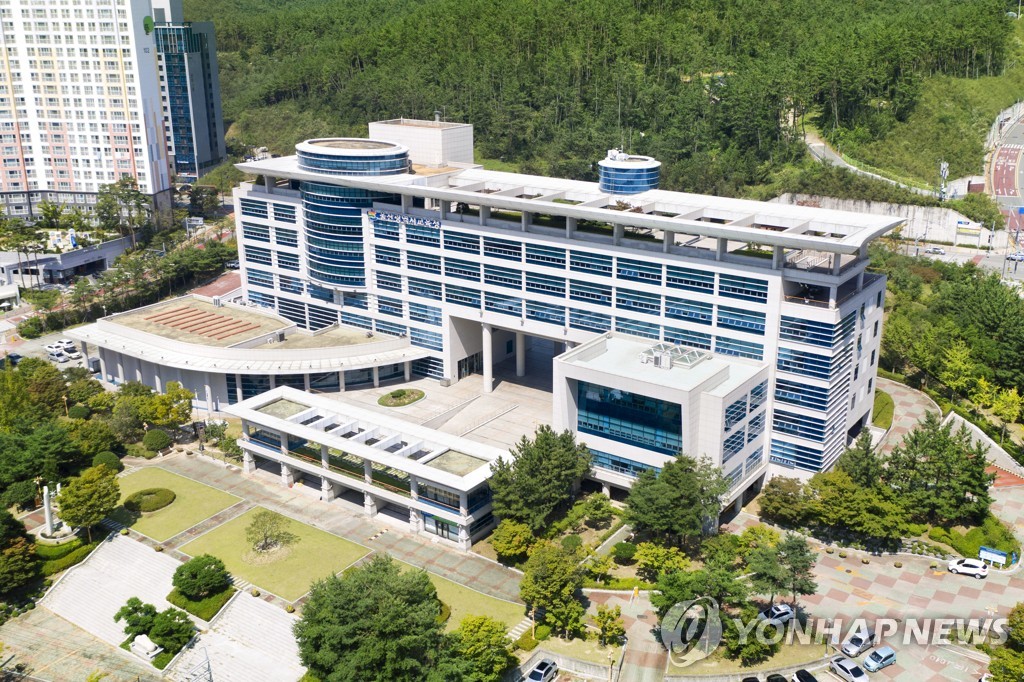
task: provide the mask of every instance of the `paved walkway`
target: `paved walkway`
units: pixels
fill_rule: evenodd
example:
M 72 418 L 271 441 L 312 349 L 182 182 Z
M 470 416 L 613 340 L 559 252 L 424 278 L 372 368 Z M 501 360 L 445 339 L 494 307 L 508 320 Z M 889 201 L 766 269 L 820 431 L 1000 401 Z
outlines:
M 265 480 L 258 474 L 246 475 L 233 467 L 227 468 L 204 458 L 190 457 L 177 453 L 149 464 L 201 481 L 216 488 L 239 496 L 252 505 L 260 505 L 365 546 L 370 550 L 387 552 L 397 559 L 425 569 L 440 576 L 494 597 L 518 602 L 519 574 L 475 554 L 459 552 L 446 543 L 403 531 L 392 519 L 383 516 L 372 518 L 364 516 L 361 508 L 343 500 L 328 502 L 318 500 L 300 487 L 285 488 Z
M 904 436 L 915 428 L 928 412 L 940 413 L 938 406 L 925 394 L 900 383 L 878 376 L 877 381 L 877 387 L 891 396 L 894 402 L 894 416 L 892 425 L 881 447 L 881 452 L 887 456 L 901 442 Z
M 627 639 L 619 679 L 625 682 L 658 682 L 663 679 L 668 656 L 653 630 L 658 624 L 657 616 L 647 596 L 643 594 L 632 600 L 628 594 L 590 590 L 587 595 L 593 606 L 604 604 L 610 606 L 620 606 Z

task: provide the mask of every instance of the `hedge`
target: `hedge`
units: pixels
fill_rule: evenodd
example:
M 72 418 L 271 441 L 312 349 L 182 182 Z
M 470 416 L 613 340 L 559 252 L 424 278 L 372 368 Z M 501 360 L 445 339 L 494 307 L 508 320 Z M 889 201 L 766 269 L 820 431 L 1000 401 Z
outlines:
M 516 647 L 524 651 L 531 651 L 537 647 L 539 643 L 532 635 L 530 631 L 526 631 L 515 642 Z
M 83 561 L 98 545 L 98 541 L 79 547 L 62 558 L 54 560 L 44 561 L 42 565 L 42 572 L 43 576 L 51 576 L 75 565 Z
M 90 409 L 84 405 L 74 405 L 68 409 L 68 417 L 72 419 L 81 420 L 88 419 L 91 413 Z
M 103 465 L 116 472 L 120 472 L 123 468 L 120 460 L 115 453 L 108 451 L 98 453 L 93 459 L 92 464 L 94 466 Z
M 218 593 L 210 595 L 201 600 L 195 601 L 189 599 L 183 595 L 175 588 L 165 597 L 169 603 L 184 610 L 193 615 L 205 621 L 210 621 L 221 609 L 236 591 L 234 587 L 230 587 Z
M 550 637 L 551 633 L 551 627 L 545 624 L 537 626 L 535 630 L 535 638 L 538 642 L 546 640 Z
M 956 530 L 937 527 L 931 528 L 927 536 L 932 540 L 949 545 L 964 557 L 977 557 L 981 546 L 994 548 L 1009 554 L 1015 552 L 1020 555 L 1020 545 L 1007 527 L 994 516 L 989 515 L 980 526 L 973 527 L 963 533 Z
M 176 497 L 174 492 L 165 488 L 152 488 L 150 489 L 144 489 L 130 495 L 124 502 L 123 506 L 129 511 L 137 513 L 140 512 L 151 512 L 156 511 L 165 507 L 172 503 Z
M 42 544 L 37 542 L 35 546 L 36 556 L 41 560 L 46 561 L 60 559 L 66 556 L 75 550 L 83 546 L 84 542 L 79 537 L 72 540 L 58 545 Z
M 146 433 L 142 441 L 145 448 L 153 453 L 167 448 L 172 442 L 172 438 L 165 432 L 159 429 L 149 429 Z
M 449 605 L 444 602 L 439 600 L 440 607 L 438 617 L 437 615 L 436 621 L 438 625 L 445 625 L 451 616 L 451 609 Z

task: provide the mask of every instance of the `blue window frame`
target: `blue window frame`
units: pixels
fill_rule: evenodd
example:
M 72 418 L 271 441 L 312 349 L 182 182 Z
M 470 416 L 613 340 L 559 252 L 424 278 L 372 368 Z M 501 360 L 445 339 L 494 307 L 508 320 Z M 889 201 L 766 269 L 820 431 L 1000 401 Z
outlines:
M 404 313 L 404 304 L 402 300 L 383 296 L 377 296 L 377 304 L 378 312 L 382 314 L 398 317 L 403 317 Z
M 271 251 L 269 249 L 247 245 L 243 245 L 243 250 L 246 261 L 268 265 L 272 265 Z
M 692 348 L 711 350 L 712 346 L 712 337 L 710 334 L 665 326 L 664 331 L 664 339 L 665 341 Z
M 777 432 L 800 437 L 819 443 L 823 442 L 825 437 L 825 420 L 777 409 L 773 412 L 773 429 Z
M 441 312 L 440 308 L 415 302 L 409 302 L 409 316 L 411 320 L 423 322 L 437 326 L 441 326 Z
M 669 287 L 701 292 L 710 294 L 714 293 L 715 283 L 715 276 L 713 272 L 700 271 L 690 268 L 668 265 L 666 269 L 666 282 Z
M 782 440 L 772 438 L 771 447 L 770 461 L 785 466 L 811 471 L 819 471 L 823 463 L 823 452 L 819 449 L 812 448 Z
M 835 331 L 835 326 L 830 324 L 797 318 L 783 315 L 781 319 L 779 335 L 781 339 L 799 342 L 829 348 L 833 347 L 833 338 Z
M 281 252 L 277 252 L 276 255 L 278 268 L 295 271 L 300 271 L 299 258 L 297 254 Z
M 666 296 L 665 301 L 665 317 L 682 320 L 699 324 L 710 325 L 713 317 L 713 304 L 689 300 Z
M 659 263 L 653 263 L 649 261 L 641 261 L 619 257 L 617 261 L 617 277 L 624 280 L 635 281 L 661 285 L 663 277 L 663 266 Z
M 780 377 L 776 379 L 774 399 L 778 402 L 796 405 L 819 411 L 827 411 L 829 402 L 829 390 L 809 383 L 794 381 Z
M 682 444 L 682 409 L 679 404 L 582 381 L 577 381 L 578 431 L 672 455 L 678 453 Z
M 440 333 L 412 328 L 409 329 L 410 341 L 413 346 L 417 346 L 439 351 L 443 350 L 443 337 Z
M 390 291 L 401 292 L 402 290 L 402 277 L 396 274 L 379 271 L 376 274 L 376 283 L 378 288 Z
M 613 261 L 612 256 L 578 251 L 572 251 L 570 254 L 570 269 L 576 271 L 585 272 L 598 275 L 607 276 L 611 276 L 613 271 Z
M 400 241 L 400 228 L 398 222 L 387 221 L 377 218 L 372 221 L 374 228 L 374 238 L 394 241 Z
M 765 330 L 765 314 L 761 312 L 756 312 L 720 305 L 718 307 L 717 322 L 719 327 L 763 335 Z
M 374 320 L 374 326 L 376 331 L 394 336 L 401 337 L 407 335 L 407 327 L 396 323 L 380 320 Z
M 433 281 L 410 277 L 408 280 L 409 295 L 435 300 L 442 300 L 442 286 L 440 282 Z
M 320 286 L 316 284 L 310 283 L 307 288 L 307 293 L 312 297 L 321 300 L 332 302 L 334 301 L 334 295 L 333 290 Z
M 367 293 L 351 292 L 343 293 L 342 302 L 343 306 L 348 307 L 353 307 L 368 310 L 369 308 L 369 302 Z
M 719 296 L 758 302 L 766 302 L 768 285 L 766 280 L 723 273 L 719 275 Z
M 743 396 L 726 407 L 724 414 L 724 428 L 725 432 L 729 432 L 734 426 L 742 421 L 747 415 L 747 397 Z
M 523 302 L 521 298 L 488 292 L 485 292 L 485 308 L 486 310 L 516 317 L 521 317 L 523 312 Z
M 522 281 L 523 279 L 522 272 L 514 269 L 485 264 L 484 269 L 484 282 L 488 284 L 517 290 L 521 291 L 523 287 Z
M 570 327 L 584 330 L 602 332 L 611 330 L 611 316 L 606 314 L 585 311 L 574 309 L 570 309 Z
M 566 253 L 565 249 L 535 244 L 526 244 L 526 262 L 551 268 L 564 269 L 566 262 Z
M 341 322 L 344 324 L 355 327 L 366 329 L 372 329 L 372 320 L 368 317 L 350 312 L 342 311 L 341 314 Z
M 267 203 L 246 198 L 242 198 L 240 201 L 241 214 L 245 216 L 261 218 L 266 218 L 269 216 Z
M 616 287 L 616 308 L 641 312 L 652 315 L 660 316 L 662 311 L 662 304 L 660 295 L 643 291 L 628 289 L 621 287 Z
M 802 376 L 809 376 L 827 380 L 831 378 L 833 370 L 833 359 L 827 356 L 780 347 L 778 350 L 777 369 L 783 371 Z
M 449 284 L 445 286 L 445 301 L 453 304 L 465 306 L 479 310 L 481 306 L 481 294 L 478 290 Z
M 374 248 L 376 264 L 389 265 L 397 267 L 401 267 L 401 252 L 396 248 L 375 245 Z
M 651 339 L 659 339 L 661 330 L 659 325 L 652 323 L 633 320 L 628 318 L 615 317 L 615 329 L 620 332 Z
M 247 281 L 249 285 L 262 287 L 270 289 L 274 289 L 274 278 L 271 273 L 262 271 L 252 268 L 247 268 L 246 273 L 247 277 Z
M 445 276 L 479 282 L 480 280 L 480 264 L 474 262 L 452 258 L 445 258 Z
M 725 439 L 723 443 L 722 460 L 723 465 L 730 459 L 742 450 L 745 445 L 745 435 L 742 428 Z
M 749 443 L 755 439 L 764 432 L 766 421 L 766 413 L 763 411 L 752 416 L 747 427 L 747 442 Z
M 539 273 L 527 272 L 525 276 L 526 290 L 528 291 L 564 298 L 566 290 L 566 282 L 564 278 Z
M 527 300 L 525 303 L 527 319 L 563 326 L 565 322 L 565 307 L 538 301 L 533 301 Z
M 242 222 L 242 234 L 244 239 L 249 239 L 255 241 L 270 243 L 270 235 L 270 228 L 265 226 L 256 225 L 251 223 Z
M 650 470 L 660 474 L 660 468 L 648 465 L 616 455 L 591 449 L 591 462 L 592 466 L 605 469 L 634 478 L 638 477 L 644 472 Z
M 747 477 L 763 464 L 764 456 L 764 446 L 758 446 L 746 459 L 744 463 L 744 470 Z
M 441 271 L 441 260 L 440 255 L 419 253 L 412 251 L 406 251 L 407 267 L 411 270 L 430 272 L 439 274 Z
M 440 228 L 423 225 L 405 224 L 406 241 L 410 243 L 436 247 L 440 245 L 441 235 Z
M 277 203 L 272 204 L 275 219 L 282 222 L 296 223 L 296 207 L 292 205 Z
M 483 244 L 484 255 L 496 258 L 517 261 L 522 261 L 522 244 L 514 241 L 492 237 L 483 237 Z
M 768 380 L 766 379 L 751 389 L 750 396 L 750 403 L 749 410 L 752 412 L 764 405 L 767 399 L 768 391 Z
M 259 306 L 273 309 L 275 306 L 275 297 L 269 294 L 257 291 L 250 291 L 248 295 L 249 297 L 249 301 Z
M 296 230 L 280 227 L 275 227 L 274 231 L 275 235 L 275 242 L 280 245 L 284 246 L 295 247 L 298 245 L 298 234 Z
M 475 235 L 452 231 L 448 230 L 444 230 L 444 249 L 447 251 L 457 251 L 475 254 L 479 254 L 480 248 L 480 238 Z
M 573 300 L 582 301 L 607 306 L 611 306 L 612 294 L 612 287 L 609 285 L 592 283 L 575 280 L 570 280 L 570 298 Z
M 278 277 L 280 290 L 284 292 L 300 294 L 303 292 L 303 283 L 301 279 L 284 275 L 279 275 Z
M 715 352 L 725 355 L 729 355 L 754 359 L 759 360 L 763 360 L 763 345 L 760 344 L 717 336 L 715 342 Z
M 321 329 L 338 323 L 338 313 L 334 310 L 310 304 L 308 308 L 309 322 L 309 326 L 311 330 Z

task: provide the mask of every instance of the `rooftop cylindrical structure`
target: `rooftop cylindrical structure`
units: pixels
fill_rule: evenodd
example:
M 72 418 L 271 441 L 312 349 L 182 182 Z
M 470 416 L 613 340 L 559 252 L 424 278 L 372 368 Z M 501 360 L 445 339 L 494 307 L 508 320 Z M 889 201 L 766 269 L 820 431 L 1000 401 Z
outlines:
M 608 153 L 607 157 L 598 162 L 599 170 L 599 185 L 601 190 L 613 194 L 637 194 L 649 190 L 658 188 L 660 180 L 660 169 L 661 163 L 651 157 L 627 154 L 617 149 L 611 149 Z
M 366 286 L 362 210 L 371 207 L 374 201 L 389 196 L 381 193 L 322 182 L 302 181 L 300 185 L 306 229 L 305 240 L 310 276 L 313 280 L 336 287 L 361 288 Z M 406 147 L 386 141 L 346 138 L 311 139 L 296 145 L 299 168 L 308 172 L 332 176 L 385 176 L 405 174 L 410 169 L 409 151 Z

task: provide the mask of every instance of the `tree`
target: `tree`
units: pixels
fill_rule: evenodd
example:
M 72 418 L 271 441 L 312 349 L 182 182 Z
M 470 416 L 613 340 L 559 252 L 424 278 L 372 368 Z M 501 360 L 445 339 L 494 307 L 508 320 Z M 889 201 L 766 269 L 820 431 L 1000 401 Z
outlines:
M 794 606 L 799 595 L 806 595 L 813 594 L 817 589 L 817 584 L 814 579 L 813 569 L 816 563 L 816 554 L 812 551 L 804 537 L 791 533 L 787 533 L 775 548 L 777 559 L 784 573 L 784 587 L 792 595 Z
M 442 640 L 437 593 L 427 574 L 419 570 L 404 570 L 388 555 L 378 555 L 368 563 L 350 570 L 342 577 L 332 576 L 314 583 L 300 620 L 294 628 L 301 661 L 322 682 L 410 682 L 424 680 Z
M 866 488 L 872 488 L 880 484 L 882 475 L 883 461 L 873 448 L 871 436 L 868 430 L 864 429 L 858 437 L 853 447 L 845 451 L 836 462 L 835 468 L 847 473 L 856 485 Z
M 625 634 L 625 629 L 621 615 L 621 610 L 620 606 L 609 607 L 604 604 L 598 604 L 594 622 L 598 629 L 599 637 L 599 641 L 602 647 L 610 642 L 618 642 Z
M 253 551 L 260 553 L 286 547 L 297 542 L 300 538 L 287 530 L 291 522 L 280 514 L 267 510 L 260 510 L 255 513 L 252 520 L 246 529 L 246 540 L 252 547 Z
M 627 519 L 635 529 L 653 532 L 671 541 L 683 542 L 706 535 L 716 524 L 722 505 L 721 499 L 730 487 L 720 468 L 704 458 L 697 460 L 680 454 L 673 460 L 666 463 L 658 474 L 649 470 L 640 475 L 632 487 L 627 500 Z
M 581 503 L 581 511 L 584 516 L 586 525 L 595 528 L 601 527 L 611 522 L 614 517 L 614 510 L 608 497 L 601 493 L 592 493 L 585 498 Z
M 664 573 L 660 576 L 656 586 L 657 592 L 651 595 L 651 602 L 658 611 L 659 617 L 663 617 L 672 606 L 677 603 L 691 601 L 701 597 L 710 597 L 723 607 L 739 606 L 747 596 L 749 591 L 733 570 L 729 566 L 713 565 L 693 571 L 679 571 Z
M 795 478 L 778 476 L 770 479 L 765 486 L 759 499 L 761 516 L 767 520 L 786 527 L 799 527 L 805 520 L 807 516 L 807 506 L 803 483 Z
M 753 548 L 749 553 L 746 560 L 752 586 L 758 593 L 768 595 L 770 602 L 774 602 L 775 596 L 788 586 L 788 575 L 786 569 L 779 561 L 779 551 L 777 545 L 764 545 Z
M 690 561 L 679 548 L 667 546 L 649 542 L 642 542 L 637 545 L 634 559 L 636 563 L 638 576 L 649 582 L 656 581 L 662 572 L 669 571 L 685 570 L 689 568 Z
M 781 535 L 778 531 L 771 527 L 763 524 L 757 524 L 744 529 L 739 536 L 739 552 L 742 558 L 746 560 L 751 552 L 756 548 L 769 547 L 773 547 L 778 544 L 781 539 Z
M 1024 601 L 1015 605 L 1010 611 L 1007 618 L 1007 645 L 1017 651 L 1024 652 Z
M 170 429 L 176 429 L 191 420 L 193 393 L 183 387 L 179 382 L 171 381 L 166 384 L 164 393 L 154 395 L 149 402 L 145 418 L 156 425 Z
M 1009 648 L 1004 645 L 993 650 L 989 667 L 989 671 L 992 675 L 991 682 L 1018 682 L 1024 678 L 1024 653 Z
M 537 429 L 532 440 L 524 436 L 512 451 L 510 460 L 500 457 L 492 463 L 492 473 L 490 484 L 493 494 L 493 513 L 501 519 L 510 519 L 527 525 L 536 533 L 543 528 L 554 511 L 572 501 L 577 483 L 590 470 L 590 451 L 586 446 L 576 441 L 575 434 L 567 430 L 557 435 L 547 424 Z
M 491 544 L 498 556 L 506 561 L 516 561 L 526 556 L 530 548 L 536 540 L 529 526 L 510 519 L 504 519 L 497 526 L 491 536 Z
M 578 563 L 576 554 L 567 552 L 560 546 L 544 541 L 535 546 L 524 567 L 524 574 L 520 584 L 520 598 L 533 609 L 544 609 L 556 627 L 568 635 L 582 620 L 582 614 L 571 603 L 577 602 L 575 594 L 583 585 L 583 571 Z
M 743 666 L 752 666 L 767 660 L 781 648 L 781 641 L 775 641 L 775 634 L 776 626 L 769 625 L 764 628 L 764 637 L 757 636 L 758 628 L 752 630 L 744 637 L 739 627 L 739 623 L 748 623 L 756 622 L 758 614 L 757 609 L 753 605 L 747 604 L 742 607 L 737 618 L 723 618 L 722 644 L 726 657 L 732 660 L 739 659 Z
M 976 366 L 972 358 L 970 347 L 963 340 L 957 339 L 945 348 L 942 361 L 942 369 L 939 374 L 939 378 L 950 390 L 953 397 L 963 394 L 971 387 L 976 370 Z
M 160 612 L 154 617 L 148 634 L 154 643 L 162 647 L 169 653 L 176 654 L 191 640 L 195 631 L 195 626 L 185 611 L 171 607 Z
M 91 528 L 109 515 L 119 503 L 120 491 L 115 472 L 102 465 L 84 470 L 80 476 L 71 480 L 62 490 L 57 499 L 61 519 L 73 526 L 86 528 L 91 543 Z
M 130 637 L 149 633 L 157 614 L 157 609 L 152 604 L 144 603 L 137 597 L 131 597 L 116 613 L 114 617 L 115 622 L 125 621 L 124 633 Z
M 513 654 L 506 626 L 502 623 L 486 616 L 467 616 L 460 623 L 458 627 L 449 638 L 441 660 L 432 672 L 430 681 L 449 682 L 456 679 L 462 682 L 500 682 L 503 678 L 504 673 L 516 664 L 517 660 Z M 457 670 L 449 673 L 449 666 L 453 667 Z
M 611 555 L 594 556 L 586 566 L 587 570 L 593 579 L 601 583 L 606 583 L 613 565 L 613 561 Z
M 177 567 L 173 576 L 172 584 L 181 594 L 193 601 L 198 601 L 212 594 L 219 593 L 228 588 L 230 584 L 230 577 L 223 563 L 220 559 L 204 553 L 195 557 Z
M 16 519 L 6 510 L 0 510 L 0 594 L 7 594 L 30 583 L 38 576 L 40 564 L 35 552 L 35 548 L 21 522 Z
M 998 387 L 994 386 L 984 377 L 978 377 L 975 381 L 973 390 L 970 397 L 973 402 L 982 408 L 987 408 L 991 407 L 997 395 Z
M 1006 423 L 1015 423 L 1020 416 L 1022 409 L 1022 398 L 1019 394 L 1016 387 L 1011 387 L 1013 388 L 1000 390 L 993 401 L 992 408 L 993 413 L 1002 420 L 1002 427 L 1000 445 L 1005 437 Z
M 114 432 L 106 421 L 94 418 L 89 420 L 79 421 L 71 426 L 70 433 L 70 438 L 84 458 L 90 458 L 102 452 L 119 450 L 121 445 Z

